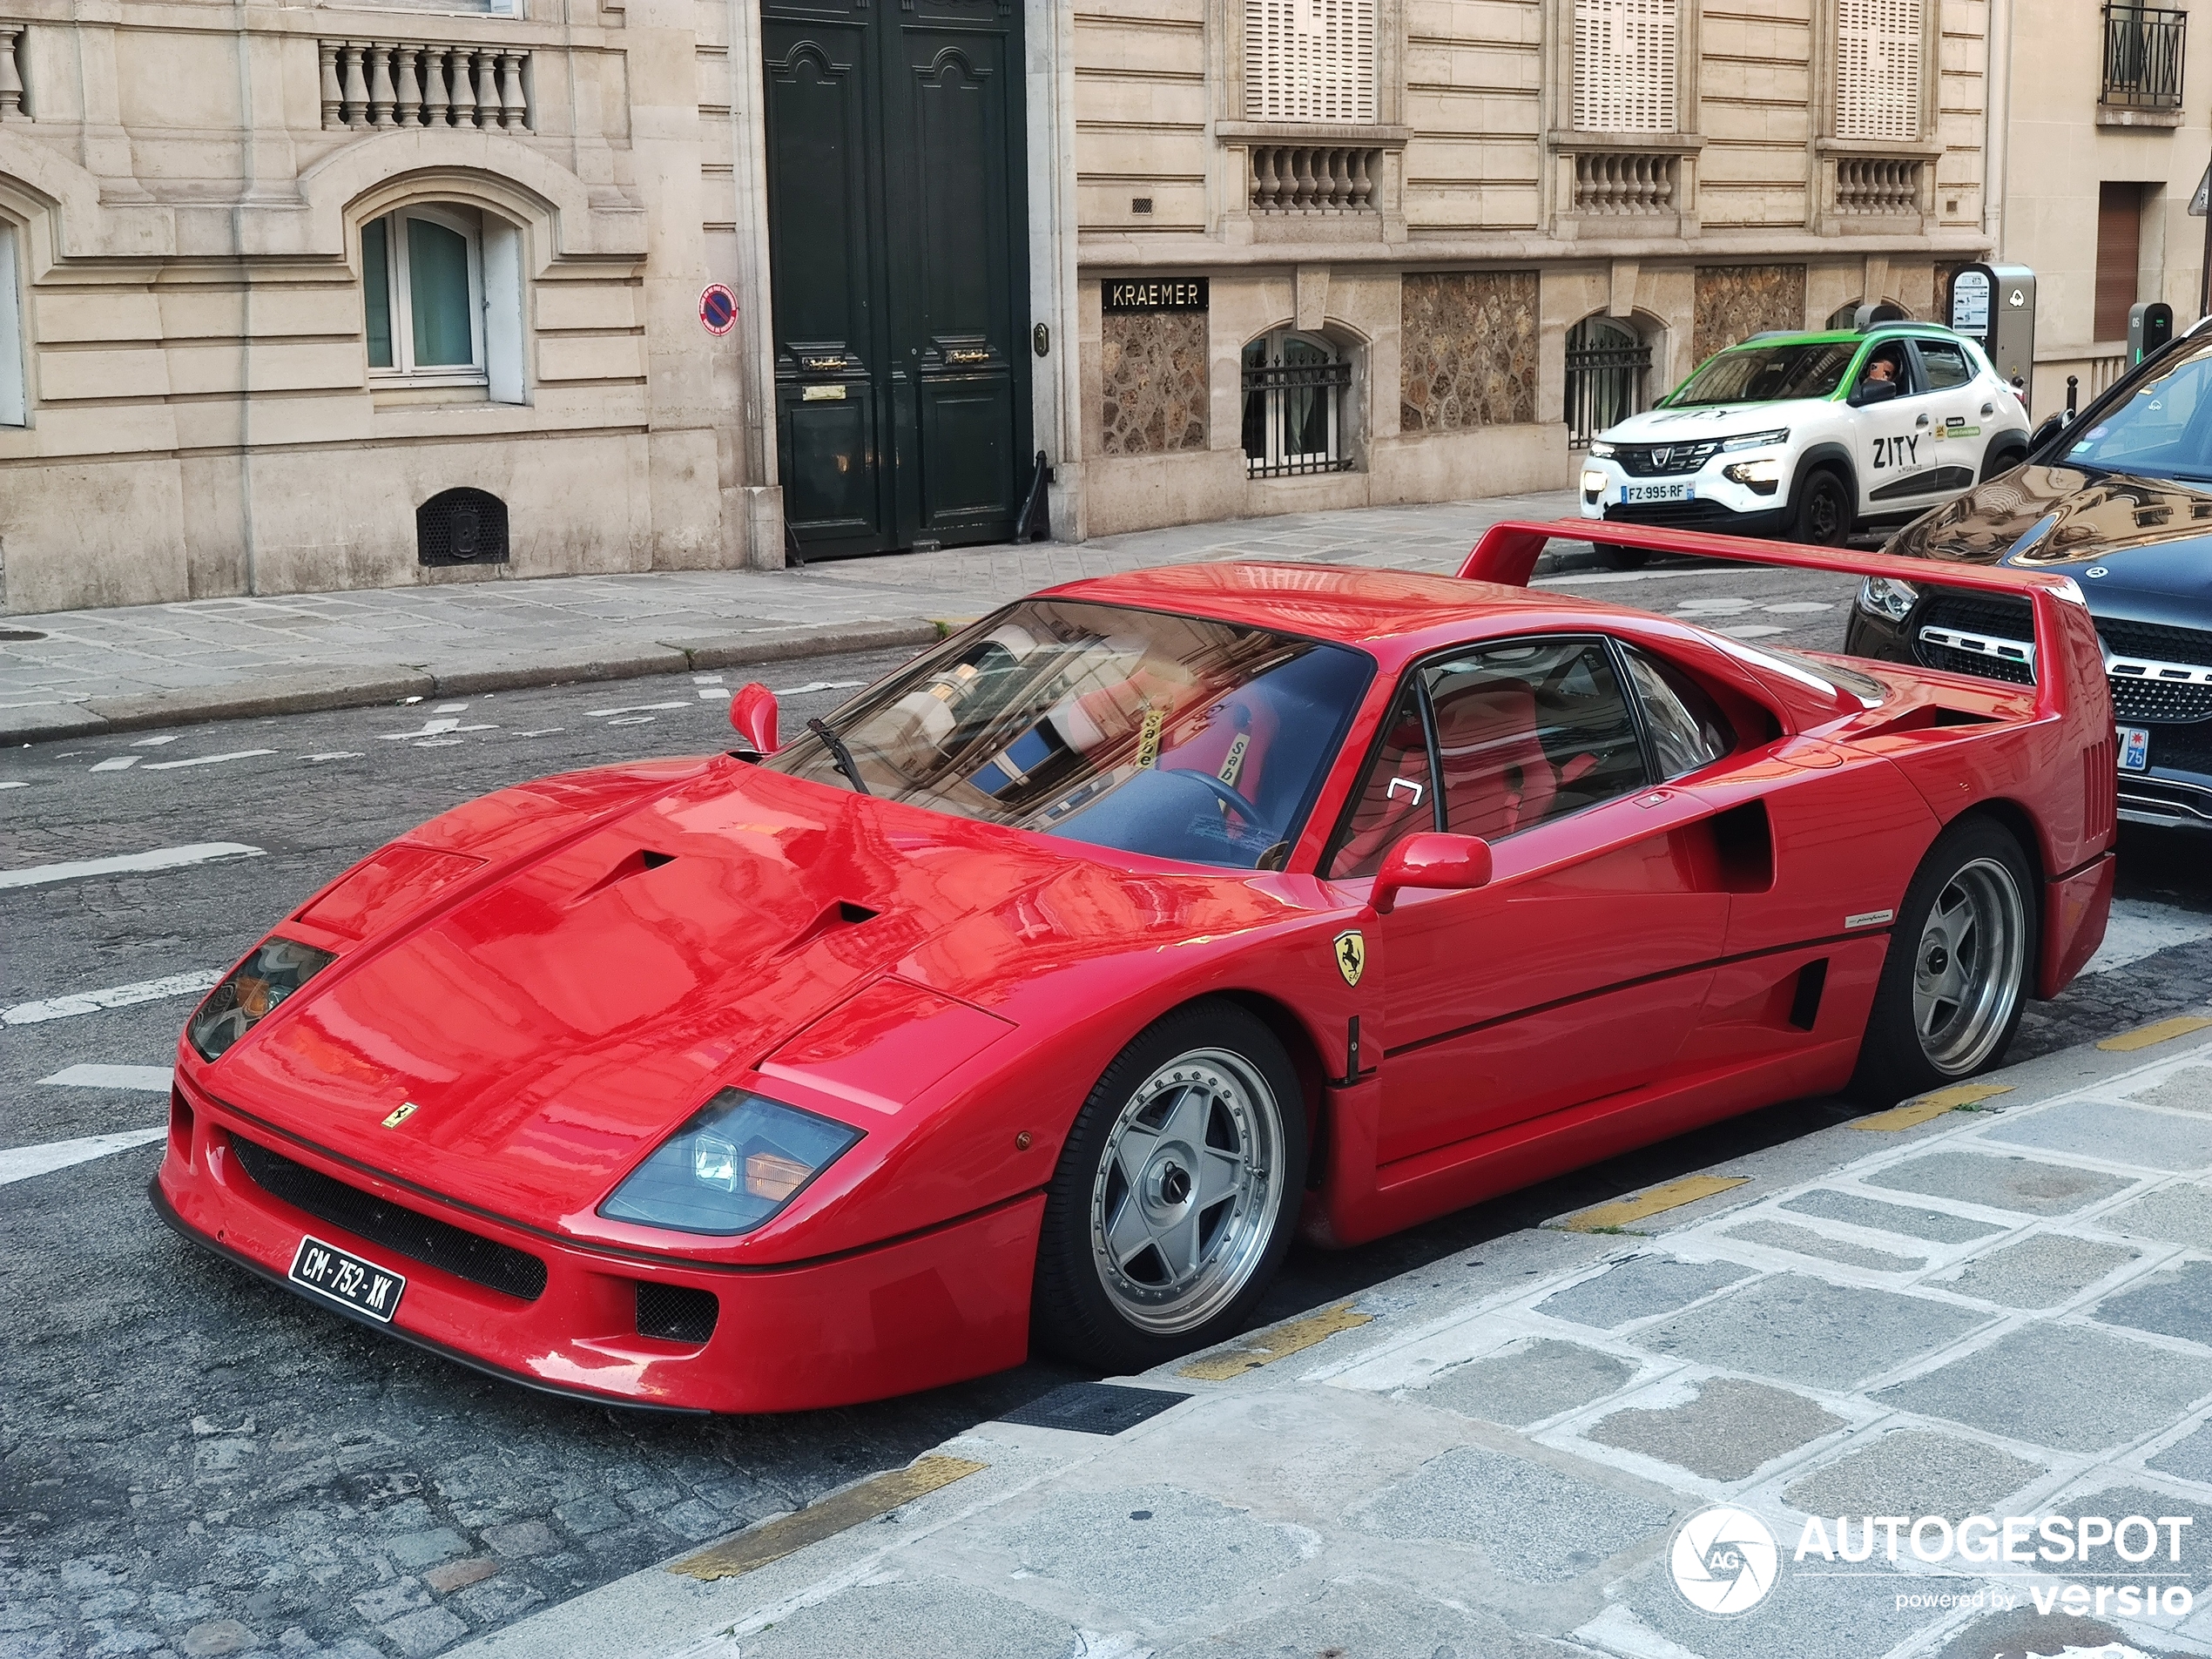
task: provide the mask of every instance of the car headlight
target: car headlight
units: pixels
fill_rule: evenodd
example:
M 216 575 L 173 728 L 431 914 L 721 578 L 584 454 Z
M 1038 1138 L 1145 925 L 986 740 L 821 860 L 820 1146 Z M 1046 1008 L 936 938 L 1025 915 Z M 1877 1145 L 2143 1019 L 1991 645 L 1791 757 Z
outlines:
M 1918 590 L 1907 582 L 1883 577 L 1869 577 L 1862 583 L 1856 604 L 1862 611 L 1897 623 L 1903 623 L 1919 597 Z
M 1770 495 L 1775 492 L 1783 475 L 1783 464 L 1779 457 L 1763 457 L 1750 461 L 1730 464 L 1723 469 L 1723 475 L 1734 482 L 1748 487 L 1763 495 Z
M 602 1217 L 692 1233 L 729 1236 L 752 1231 L 769 1221 L 814 1177 L 863 1136 L 858 1129 L 736 1089 L 725 1089 L 698 1111 L 627 1177 L 597 1211 Z
M 1581 486 L 1586 495 L 1593 498 L 1602 493 L 1608 480 L 1603 473 L 1595 469 L 1586 469 L 1581 473 Z
M 1723 452 L 1737 452 L 1747 449 L 1777 446 L 1786 443 L 1790 435 L 1790 428 L 1777 428 L 1723 439 L 1720 446 Z
M 1588 447 L 1588 454 L 1594 458 L 1608 458 L 1615 455 L 1615 445 L 1603 441 L 1592 441 Z
M 188 1022 L 185 1034 L 193 1049 L 205 1059 L 212 1062 L 244 1036 L 257 1022 L 334 960 L 334 954 L 274 935 L 266 941 L 207 996 Z

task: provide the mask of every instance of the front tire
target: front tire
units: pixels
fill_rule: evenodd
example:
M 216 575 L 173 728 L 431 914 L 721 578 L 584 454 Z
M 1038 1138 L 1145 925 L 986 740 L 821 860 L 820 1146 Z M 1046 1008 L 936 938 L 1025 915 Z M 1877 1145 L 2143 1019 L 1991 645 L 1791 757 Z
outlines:
M 1840 547 L 1847 542 L 1854 523 L 1854 504 L 1844 481 L 1833 471 L 1824 469 L 1811 472 L 1803 482 L 1793 516 L 1792 537 L 1800 543 Z
M 1116 1373 L 1136 1372 L 1235 1333 L 1272 1279 L 1291 1244 L 1305 1182 L 1307 1142 L 1305 1101 L 1296 1072 L 1281 1044 L 1260 1020 L 1233 1002 L 1209 999 L 1169 1014 L 1135 1038 L 1106 1069 L 1078 1114 L 1048 1189 L 1033 1296 L 1032 1328 L 1042 1345 L 1076 1363 Z
M 1896 921 L 1851 1086 L 1853 1095 L 1870 1104 L 1885 1104 L 1961 1081 L 2000 1063 L 2021 1018 L 2033 961 L 2038 914 L 2033 872 L 2013 835 L 1990 818 L 1970 817 L 1956 823 L 1937 840 L 1913 879 Z
M 2022 462 L 2027 456 L 2024 449 L 2009 448 L 1991 453 L 1986 457 L 1979 471 L 1979 482 L 1989 482 Z
M 1599 563 L 1605 570 L 1629 571 L 1642 569 L 1653 556 L 1649 551 L 1602 543 L 1595 543 L 1594 549 Z

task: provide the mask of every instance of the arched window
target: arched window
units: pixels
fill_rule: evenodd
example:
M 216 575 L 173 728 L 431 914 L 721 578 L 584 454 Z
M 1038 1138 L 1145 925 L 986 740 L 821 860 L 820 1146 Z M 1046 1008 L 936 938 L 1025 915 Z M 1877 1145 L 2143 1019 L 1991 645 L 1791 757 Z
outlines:
M 1594 315 L 1570 327 L 1566 341 L 1566 421 L 1571 448 L 1585 448 L 1594 436 L 1642 410 L 1644 406 L 1644 386 L 1650 363 L 1650 348 L 1629 326 L 1610 317 Z
M 1827 319 L 1826 327 L 1831 329 L 1849 329 L 1862 327 L 1858 314 L 1865 303 L 1862 300 L 1854 300 L 1837 309 Z M 1865 326 L 1912 320 L 1910 313 L 1904 307 L 1888 300 L 1881 300 L 1876 304 Z
M 520 232 L 463 204 L 411 205 L 368 220 L 361 227 L 367 351 L 372 386 L 484 386 L 495 401 L 523 402 Z
M 1243 442 L 1250 476 L 1263 477 L 1345 470 L 1351 466 L 1345 404 L 1352 366 L 1324 337 L 1277 329 L 1250 342 L 1243 352 Z

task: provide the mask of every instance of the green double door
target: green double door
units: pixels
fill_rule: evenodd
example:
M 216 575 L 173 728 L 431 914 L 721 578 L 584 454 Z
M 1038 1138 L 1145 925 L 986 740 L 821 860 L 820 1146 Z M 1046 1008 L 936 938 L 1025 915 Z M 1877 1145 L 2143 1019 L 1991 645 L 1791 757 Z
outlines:
M 778 435 L 786 520 L 801 557 L 818 558 L 1011 539 L 1031 468 L 1022 24 L 1020 0 L 762 0 L 763 48 Z

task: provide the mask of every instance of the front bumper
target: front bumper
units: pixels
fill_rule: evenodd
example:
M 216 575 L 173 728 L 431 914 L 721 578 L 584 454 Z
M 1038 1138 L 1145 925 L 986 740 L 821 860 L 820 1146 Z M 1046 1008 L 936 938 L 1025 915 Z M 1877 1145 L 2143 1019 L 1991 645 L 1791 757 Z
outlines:
M 1784 532 L 1793 518 L 1785 489 L 1764 494 L 1724 477 L 1723 466 L 1765 456 L 1756 453 L 1728 453 L 1713 458 L 1696 474 L 1649 478 L 1630 476 L 1615 461 L 1586 456 L 1579 471 L 1602 475 L 1605 482 L 1595 496 L 1586 489 L 1578 489 L 1578 508 L 1582 517 L 1637 525 L 1766 536 Z M 1642 488 L 1684 486 L 1695 493 L 1689 501 L 1650 502 L 1623 501 L 1623 495 Z
M 905 1238 L 811 1263 L 739 1268 L 609 1252 L 563 1242 L 543 1231 L 439 1205 L 252 1120 L 204 1095 L 174 1094 L 168 1150 L 151 1190 L 157 1211 L 181 1234 L 331 1312 L 523 1386 L 604 1404 L 697 1413 L 771 1413 L 851 1404 L 914 1392 L 1014 1366 L 1026 1357 L 1029 1289 L 1043 1197 L 1033 1193 Z M 500 1292 L 292 1206 L 255 1183 L 233 1150 L 233 1136 L 247 1138 L 320 1175 L 544 1262 L 544 1290 L 531 1299 Z M 408 1281 L 392 1323 L 381 1325 L 289 1282 L 287 1273 L 303 1233 L 402 1274 Z M 719 1305 L 711 1336 L 694 1345 L 637 1333 L 640 1283 L 711 1292 Z

